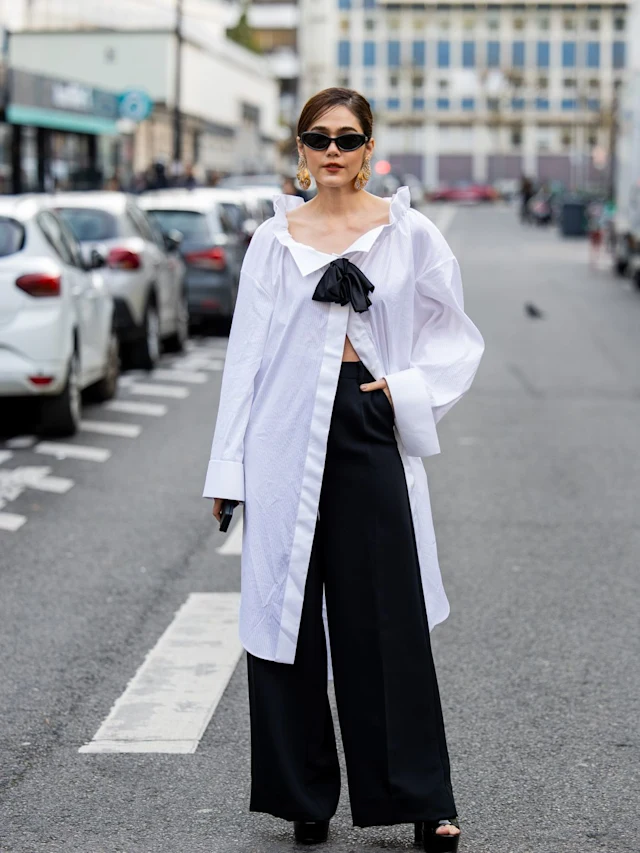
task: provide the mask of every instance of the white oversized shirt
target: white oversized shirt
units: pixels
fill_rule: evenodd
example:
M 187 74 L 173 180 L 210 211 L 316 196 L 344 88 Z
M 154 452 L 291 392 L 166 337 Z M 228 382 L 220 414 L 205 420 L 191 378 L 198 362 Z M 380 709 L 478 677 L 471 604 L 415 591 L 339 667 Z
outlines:
M 421 458 L 440 452 L 436 424 L 470 387 L 484 349 L 483 337 L 465 313 L 459 266 L 443 236 L 427 217 L 410 206 L 409 188 L 400 187 L 390 200 L 389 223 L 369 230 L 340 255 L 322 252 L 294 240 L 288 229 L 287 211 L 305 203 L 300 197 L 282 194 L 274 200 L 275 214 L 256 230 L 245 256 L 229 339 L 204 496 L 234 499 L 245 502 L 241 569 L 240 638 L 244 648 L 259 658 L 286 663 L 294 661 L 307 572 L 317 517 L 329 428 L 346 335 L 374 379 L 386 378 L 394 405 L 396 438 L 406 477 L 430 630 L 449 615 L 449 607 L 439 569 L 426 474 Z M 337 257 L 348 257 L 374 285 L 369 309 L 359 314 L 349 305 L 314 301 L 311 297 L 328 264 Z

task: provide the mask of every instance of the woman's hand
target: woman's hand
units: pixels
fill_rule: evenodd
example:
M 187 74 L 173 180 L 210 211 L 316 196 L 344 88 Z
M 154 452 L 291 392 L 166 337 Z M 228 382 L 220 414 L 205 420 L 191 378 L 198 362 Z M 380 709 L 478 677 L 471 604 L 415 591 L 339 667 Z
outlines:
M 386 395 L 391 405 L 393 411 L 395 411 L 393 401 L 385 378 L 373 382 L 360 385 L 360 389 L 366 392 L 368 392 L 379 389 L 382 389 Z
M 214 518 L 219 522 L 221 521 L 222 505 L 225 499 L 223 498 L 215 498 L 213 503 L 213 507 L 212 512 Z M 236 507 L 239 503 L 239 501 L 232 501 Z

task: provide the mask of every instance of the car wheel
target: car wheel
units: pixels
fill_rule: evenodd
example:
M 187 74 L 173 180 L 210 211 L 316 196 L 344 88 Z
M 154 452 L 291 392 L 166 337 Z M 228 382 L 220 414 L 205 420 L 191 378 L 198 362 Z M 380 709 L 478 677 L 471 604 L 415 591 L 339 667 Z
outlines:
M 103 402 L 112 399 L 116 394 L 120 369 L 119 342 L 115 331 L 111 331 L 109 340 L 106 366 L 104 376 L 87 390 L 87 397 L 92 400 L 98 402 Z
M 158 312 L 154 302 L 149 302 L 146 309 L 145 314 L 142 337 L 134 343 L 132 350 L 132 366 L 148 370 L 152 370 L 158 363 L 161 351 L 160 324 Z
M 71 357 L 65 386 L 61 394 L 55 396 L 43 398 L 41 402 L 40 421 L 40 431 L 43 435 L 65 437 L 75 435 L 80 425 L 82 410 L 82 402 L 80 384 L 80 364 L 78 354 L 75 350 Z
M 186 345 L 189 335 L 190 322 L 188 301 L 186 293 L 183 292 L 180 299 L 177 310 L 176 325 L 176 330 L 167 340 L 165 345 L 166 351 L 177 352 L 182 352 Z

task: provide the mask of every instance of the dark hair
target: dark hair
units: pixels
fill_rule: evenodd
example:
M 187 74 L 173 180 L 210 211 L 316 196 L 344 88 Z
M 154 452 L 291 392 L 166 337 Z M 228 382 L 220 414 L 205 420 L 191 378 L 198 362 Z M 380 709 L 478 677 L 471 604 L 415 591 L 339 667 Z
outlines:
M 373 118 L 370 104 L 363 95 L 352 89 L 337 87 L 330 87 L 319 92 L 310 98 L 304 106 L 298 120 L 297 131 L 298 136 L 313 126 L 318 118 L 330 109 L 339 106 L 345 106 L 356 116 L 366 136 L 371 138 L 372 134 Z

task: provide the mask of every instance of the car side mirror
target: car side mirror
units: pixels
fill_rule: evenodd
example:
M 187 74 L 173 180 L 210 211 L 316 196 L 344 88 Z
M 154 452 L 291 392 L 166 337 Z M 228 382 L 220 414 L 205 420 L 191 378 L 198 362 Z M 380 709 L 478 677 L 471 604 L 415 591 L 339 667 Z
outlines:
M 168 252 L 175 252 L 179 250 L 180 246 L 183 241 L 184 237 L 180 231 L 174 229 L 166 233 L 163 233 L 163 238 L 165 247 Z
M 91 251 L 89 261 L 87 268 L 91 270 L 99 269 L 105 267 L 107 263 L 107 255 L 102 251 L 94 247 Z

